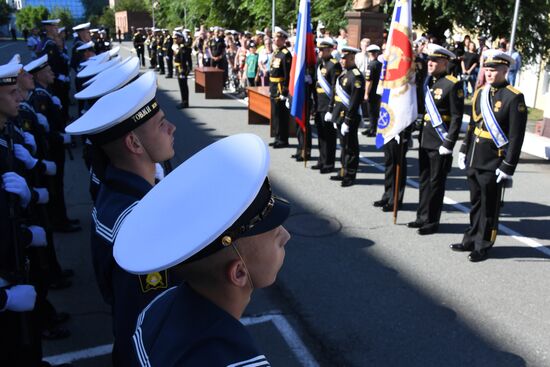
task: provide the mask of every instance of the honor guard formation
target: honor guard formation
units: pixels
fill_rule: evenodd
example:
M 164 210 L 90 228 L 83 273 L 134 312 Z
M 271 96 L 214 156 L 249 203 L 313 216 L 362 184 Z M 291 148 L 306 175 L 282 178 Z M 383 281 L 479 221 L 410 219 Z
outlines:
M 279 27 L 254 33 L 226 30 L 221 27 L 190 29 L 131 28 L 130 36 L 134 55 L 122 58 L 106 31 L 85 23 L 73 27 L 74 37 L 69 51 L 58 28 L 59 19 L 44 20 L 42 37 L 29 57 L 16 56 L 0 67 L 0 366 L 49 366 L 43 359 L 42 340 L 67 338 L 72 333 L 62 325 L 71 316 L 49 301 L 49 290 L 70 287 L 74 271 L 59 264 L 54 233 L 82 231 L 81 224 L 67 213 L 64 185 L 65 162 L 75 144 L 83 144 L 83 163 L 90 174 L 88 190 L 93 201 L 91 217 L 91 257 L 97 285 L 113 316 L 113 366 L 269 366 L 269 362 L 240 320 L 254 290 L 272 285 L 282 265 L 290 236 L 283 225 L 290 212 L 290 203 L 274 194 L 269 180 L 270 150 L 288 148 L 290 129 L 296 123 L 298 143 L 293 159 L 299 162 L 312 160 L 312 140 L 316 138 L 319 155 L 310 168 L 344 188 L 355 185 L 360 164 L 359 134 L 375 138 L 382 104 L 380 88 L 386 44 L 377 45 L 364 38 L 357 49 L 340 37 L 334 39 L 324 28 L 315 41 L 316 61 L 304 69 L 307 106 L 304 129 L 290 116 L 293 99 L 290 91 L 295 35 Z M 402 207 L 407 171 L 406 154 L 417 136 L 419 191 L 416 219 L 407 225 L 419 235 L 430 235 L 439 231 L 447 178 L 452 166 L 455 145 L 459 145 L 458 166 L 464 171 L 470 192 L 469 225 L 460 242 L 450 244 L 451 250 L 466 252 L 471 263 L 487 259 L 496 240 L 504 190 L 510 186 L 517 167 L 526 128 L 527 112 L 523 94 L 509 83 L 506 75 L 516 61 L 509 53 L 471 42 L 459 49 L 420 37 L 414 41 L 414 55 L 418 118 L 400 134 L 383 145 L 385 172 L 381 199 L 372 204 L 388 213 Z M 196 66 L 223 69 L 224 89 L 238 98 L 245 97 L 247 87 L 265 87 L 268 91 L 274 140 L 268 146 L 256 135 L 244 133 L 224 138 L 204 148 L 173 170 L 175 124 L 169 121 L 156 97 L 159 78 L 177 78 L 181 96 L 177 109 L 190 108 L 188 83 Z M 460 135 L 464 113 L 472 111 L 465 134 Z M 469 54 L 457 65 L 457 52 Z

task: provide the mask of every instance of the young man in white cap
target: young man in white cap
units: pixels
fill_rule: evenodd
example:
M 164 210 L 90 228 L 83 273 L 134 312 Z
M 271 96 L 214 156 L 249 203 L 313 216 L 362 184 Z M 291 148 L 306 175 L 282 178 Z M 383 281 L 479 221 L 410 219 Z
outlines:
M 504 194 L 504 187 L 511 187 L 512 178 L 518 164 L 525 133 L 527 120 L 527 111 L 523 94 L 507 82 L 506 75 L 514 60 L 509 54 L 498 50 L 489 50 L 484 53 L 484 72 L 488 85 L 475 91 L 472 103 L 472 118 L 458 158 L 459 167 L 467 170 L 471 204 L 470 217 L 470 225 L 464 234 L 461 243 L 450 245 L 453 251 L 470 251 L 468 259 L 474 263 L 485 260 L 497 237 L 499 217 Z
M 452 52 L 436 44 L 430 44 L 427 49 L 428 55 L 428 77 L 424 85 L 426 113 L 422 129 L 419 152 L 419 202 L 415 221 L 408 223 L 408 228 L 416 228 L 419 235 L 435 234 L 438 230 L 445 191 L 445 183 L 452 164 L 452 153 L 461 127 L 464 108 L 464 95 L 461 82 L 456 78 L 446 73 L 449 60 L 456 57 Z
M 56 164 L 57 168 L 56 174 L 54 177 L 54 191 L 50 193 L 50 204 L 52 224 L 55 231 L 66 232 L 73 232 L 81 230 L 78 220 L 72 220 L 68 218 L 65 201 L 64 184 L 65 145 L 70 143 L 70 136 L 64 133 L 65 120 L 62 114 L 59 98 L 51 93 L 48 89 L 54 84 L 55 76 L 49 64 L 49 56 L 45 55 L 24 66 L 24 70 L 33 75 L 35 86 L 28 99 L 30 104 L 36 112 L 45 116 L 47 120 L 49 128 L 49 139 L 50 159 Z
M 73 27 L 73 31 L 76 32 L 77 36 L 74 41 L 72 46 L 71 53 L 71 57 L 70 66 L 76 74 L 78 67 L 82 61 L 82 54 L 78 52 L 78 48 L 83 45 L 91 41 L 91 37 L 89 29 L 91 24 L 89 23 L 84 23 Z
M 335 88 L 335 104 L 332 114 L 332 122 L 336 125 L 340 140 L 341 148 L 341 163 L 342 167 L 338 175 L 331 176 L 330 180 L 340 181 L 342 187 L 348 187 L 354 184 L 359 163 L 359 155 L 358 128 L 362 118 L 361 103 L 363 100 L 365 92 L 365 80 L 362 74 L 355 64 L 355 54 L 361 50 L 348 46 L 344 46 L 341 51 L 342 55 L 341 64 L 344 70 L 337 80 Z
M 271 59 L 270 70 L 270 81 L 271 119 L 275 136 L 275 141 L 269 144 L 275 149 L 279 148 L 288 147 L 289 124 L 290 116 L 288 108 L 286 106 L 286 101 L 288 97 L 288 91 L 292 56 L 289 50 L 284 46 L 289 34 L 279 27 L 275 27 L 275 31 L 274 44 L 276 48 Z
M 120 266 L 133 273 L 142 274 L 161 271 L 170 267 L 185 279 L 185 283 L 169 289 L 150 303 L 139 316 L 133 338 L 134 348 L 134 366 L 269 366 L 267 359 L 259 350 L 247 330 L 239 321 L 255 289 L 267 287 L 274 282 L 284 260 L 286 243 L 291 237 L 282 225 L 290 213 L 290 203 L 273 195 L 267 174 L 269 167 L 269 152 L 263 141 L 253 134 L 239 134 L 221 140 L 207 147 L 182 164 L 147 194 L 127 217 L 120 230 L 115 243 L 114 256 Z M 156 246 L 153 252 L 147 250 L 153 239 Z
M 155 185 L 156 163 L 170 159 L 174 154 L 173 144 L 175 127 L 167 120 L 155 97 L 157 80 L 154 73 L 150 71 L 126 86 L 102 97 L 80 118 L 65 128 L 68 133 L 76 135 L 86 135 L 92 141 L 94 148 L 94 171 L 101 181 L 101 185 L 92 213 L 92 258 L 98 284 L 104 300 L 112 306 L 114 335 L 113 362 L 115 366 L 128 366 L 126 359 L 131 350 L 130 340 L 138 313 L 152 298 L 176 281 L 168 271 L 145 275 L 140 277 L 127 273 L 115 264 L 112 253 L 112 246 L 118 232 L 120 224 L 136 204 Z
M 334 171 L 336 150 L 337 132 L 332 123 L 332 111 L 334 107 L 334 103 L 335 87 L 337 79 L 342 72 L 342 68 L 338 60 L 332 57 L 332 52 L 336 44 L 332 39 L 321 39 L 318 43 L 319 55 L 317 64 L 316 85 L 316 102 L 315 121 L 318 139 L 319 153 L 318 163 L 310 167 L 315 170 L 319 170 L 321 174 L 326 174 Z

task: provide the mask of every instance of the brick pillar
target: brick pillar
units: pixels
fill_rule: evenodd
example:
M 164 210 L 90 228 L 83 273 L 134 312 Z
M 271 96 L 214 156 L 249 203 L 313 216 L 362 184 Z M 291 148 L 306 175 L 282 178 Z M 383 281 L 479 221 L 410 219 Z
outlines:
M 348 25 L 347 29 L 348 35 L 348 44 L 353 47 L 360 48 L 360 40 L 363 38 L 370 38 L 372 44 L 375 44 L 381 47 L 383 43 L 384 22 L 387 16 L 386 14 L 377 12 L 355 11 L 345 12 L 345 15 L 348 20 Z

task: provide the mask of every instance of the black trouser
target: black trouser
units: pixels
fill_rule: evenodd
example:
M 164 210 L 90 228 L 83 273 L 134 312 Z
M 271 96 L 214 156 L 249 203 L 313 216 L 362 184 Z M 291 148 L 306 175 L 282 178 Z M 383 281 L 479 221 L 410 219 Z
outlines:
M 65 153 L 63 144 L 60 144 L 60 146 L 52 147 L 51 152 L 53 160 L 56 163 L 57 169 L 56 173 L 53 179 L 53 192 L 50 192 L 50 198 L 49 207 L 52 215 L 51 219 L 57 224 L 62 224 L 68 221 L 67 212 L 64 194 L 64 177 Z
M 311 128 L 309 122 L 309 118 L 304 118 L 305 132 L 300 125 L 296 121 L 296 132 L 298 143 L 296 154 L 305 158 L 303 155 L 305 146 L 305 153 L 309 158 L 311 151 L 312 139 Z
M 452 164 L 452 155 L 440 155 L 438 150 L 419 148 L 419 205 L 417 211 L 417 222 L 423 223 L 424 227 L 437 228 L 439 224 L 445 191 L 445 183 Z
M 470 215 L 470 225 L 464 234 L 462 242 L 468 247 L 473 246 L 477 250 L 491 247 L 495 243 L 497 232 L 500 207 L 500 203 L 503 187 L 503 183 L 496 184 L 496 176 L 494 171 L 479 170 L 470 167 L 467 172 L 468 183 L 470 190 L 470 200 L 471 204 Z
M 173 56 L 166 56 L 166 60 L 167 76 L 172 77 L 173 75 Z
M 323 119 L 326 112 L 315 112 L 315 124 L 317 129 L 319 153 L 318 165 L 322 168 L 326 168 L 330 169 L 334 168 L 336 150 L 337 132 L 334 128 L 332 122 L 327 122 Z
M 69 120 L 69 110 L 70 100 L 69 96 L 70 88 L 70 84 L 62 81 L 58 79 L 55 79 L 52 88 L 53 95 L 57 96 L 59 98 L 62 105 L 62 114 L 65 121 L 64 124 Z
M 148 47 L 148 55 L 151 69 L 152 68 L 156 68 L 157 64 L 156 53 L 152 48 Z
M 349 130 L 344 137 L 342 136 L 340 126 L 339 124 L 338 134 L 341 146 L 341 161 L 342 169 L 341 174 L 344 178 L 355 179 L 359 163 L 359 145 L 357 133 L 358 129 L 358 121 L 356 121 L 349 126 Z M 361 117 L 357 117 L 358 120 Z
M 399 191 L 398 194 L 398 204 L 402 204 L 405 190 L 407 173 L 407 167 L 406 154 L 408 149 L 408 145 L 405 141 L 400 144 L 394 139 L 386 143 L 383 148 L 384 150 L 385 173 L 384 184 L 384 192 L 381 200 L 386 202 L 389 206 L 394 204 L 396 174 L 397 164 L 400 163 Z
M 165 74 L 165 69 L 164 56 L 162 52 L 157 52 L 157 59 L 158 69 L 160 74 Z
M 178 81 L 181 97 L 181 102 L 186 108 L 189 104 L 189 91 L 187 81 L 187 76 L 182 75 L 178 77 Z
M 225 57 L 220 58 L 222 59 L 216 60 L 212 60 L 212 66 L 223 70 L 224 72 L 223 77 L 224 81 L 224 85 L 226 84 L 228 77 L 228 66 Z
M 380 109 L 381 97 L 377 94 L 374 96 L 369 96 L 367 103 L 367 107 L 369 119 L 369 124 L 368 129 L 369 133 L 373 134 L 376 133 L 379 114 Z
M 27 322 L 24 324 L 28 326 L 27 333 L 30 344 L 24 346 L 22 338 L 23 332 L 21 317 L 21 313 L 9 311 L 0 312 L 0 366 L 7 366 L 30 367 L 37 367 L 41 366 L 42 355 L 41 334 L 41 330 L 38 326 L 37 313 L 34 311 L 24 313 Z
M 139 47 L 135 49 L 137 50 L 136 51 L 138 59 L 140 60 L 141 66 L 145 67 L 145 54 L 144 47 Z
M 281 143 L 288 144 L 289 128 L 289 119 L 290 117 L 288 108 L 285 105 L 285 101 L 282 101 L 278 98 L 270 98 L 271 102 L 271 121 L 275 137 L 275 142 Z

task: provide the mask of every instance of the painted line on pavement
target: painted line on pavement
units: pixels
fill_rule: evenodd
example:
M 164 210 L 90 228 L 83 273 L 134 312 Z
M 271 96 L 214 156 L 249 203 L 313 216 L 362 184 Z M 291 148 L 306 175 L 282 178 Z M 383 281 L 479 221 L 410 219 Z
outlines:
M 518 232 L 502 224 L 499 224 L 499 230 L 503 233 L 510 236 L 516 240 L 550 257 L 550 248 L 547 247 L 533 239 L 525 236 Z M 469 215 L 470 209 L 451 198 L 445 195 L 444 199 L 444 203 L 452 206 L 458 210 Z M 383 173 L 385 169 L 381 164 L 377 163 L 370 159 L 360 155 L 360 160 L 365 163 L 374 167 Z M 411 179 L 407 179 L 407 185 L 417 189 L 419 188 L 419 183 L 416 181 Z M 243 104 L 248 105 L 247 102 L 234 96 L 227 94 L 230 98 L 232 98 Z
M 70 363 L 74 361 L 88 359 L 110 354 L 112 350 L 113 344 L 108 344 L 99 346 L 72 352 L 65 353 L 57 355 L 44 358 L 44 361 L 48 362 L 54 365 L 68 363 Z
M 272 322 L 279 332 L 302 366 L 309 367 L 318 367 L 319 365 L 309 351 L 285 317 L 280 314 L 269 314 L 271 315 L 266 315 L 254 317 L 246 317 L 241 319 L 241 323 L 245 325 L 252 325 L 269 322 Z

